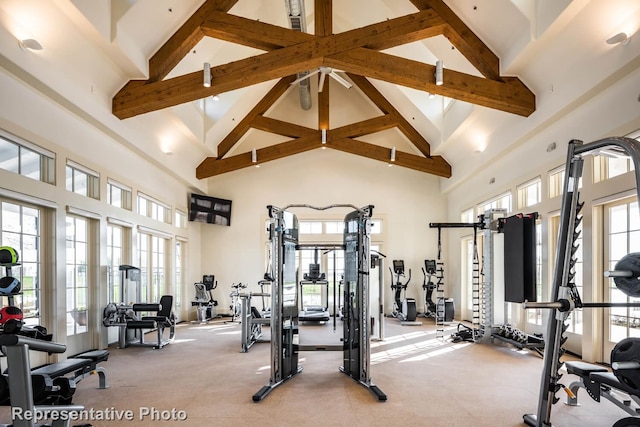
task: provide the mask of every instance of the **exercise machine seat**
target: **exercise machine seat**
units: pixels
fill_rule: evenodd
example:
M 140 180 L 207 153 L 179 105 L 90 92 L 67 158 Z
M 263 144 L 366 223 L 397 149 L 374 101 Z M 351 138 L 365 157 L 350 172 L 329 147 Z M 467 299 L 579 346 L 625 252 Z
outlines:
M 581 377 L 589 377 L 590 373 L 601 372 L 608 372 L 608 369 L 602 366 L 580 361 L 569 361 L 565 363 L 568 373 L 577 375 Z

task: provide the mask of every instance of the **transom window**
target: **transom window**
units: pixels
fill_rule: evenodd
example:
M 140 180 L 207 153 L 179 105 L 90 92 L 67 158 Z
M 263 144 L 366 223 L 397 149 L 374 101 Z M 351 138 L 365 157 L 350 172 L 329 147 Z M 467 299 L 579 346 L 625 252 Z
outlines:
M 129 210 L 133 209 L 132 208 L 132 191 L 130 187 L 124 185 L 110 179 L 108 179 L 107 184 L 107 203 L 111 205 Z
M 55 157 L 54 153 L 36 146 L 35 145 L 0 130 L 0 168 L 15 173 L 50 184 L 55 184 Z
M 66 190 L 95 199 L 99 199 L 99 174 L 96 172 L 70 160 L 67 160 L 66 171 Z
M 137 201 L 138 207 L 138 214 L 149 217 L 156 220 L 170 224 L 172 220 L 171 215 L 171 208 L 155 199 L 142 193 L 138 193 Z
M 522 185 L 518 186 L 517 190 L 518 198 L 518 208 L 520 209 L 532 206 L 541 202 L 541 178 L 537 176 L 537 178 Z

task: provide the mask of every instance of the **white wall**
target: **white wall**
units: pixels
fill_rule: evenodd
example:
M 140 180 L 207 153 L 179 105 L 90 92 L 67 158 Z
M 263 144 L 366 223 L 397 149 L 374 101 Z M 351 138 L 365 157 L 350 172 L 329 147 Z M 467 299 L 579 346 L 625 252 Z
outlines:
M 203 273 L 214 273 L 219 283 L 215 296 L 218 300 L 222 311 L 228 309 L 230 284 L 240 282 L 251 284 L 248 290 L 259 291 L 257 284 L 264 274 L 264 222 L 267 218 L 267 204 L 282 207 L 291 204 L 306 204 L 321 206 L 333 204 L 374 205 L 374 217 L 382 217 L 384 222 L 384 244 L 381 250 L 387 256 L 386 267 L 391 266 L 391 259 L 404 259 L 407 269 L 412 267 L 413 277 L 407 296 L 417 298 L 419 310 L 423 307 L 421 267 L 425 258 L 435 258 L 437 233 L 428 228 L 428 223 L 446 218 L 446 199 L 439 193 L 439 179 L 433 176 L 399 167 L 327 149 L 300 154 L 283 160 L 262 164 L 260 168 L 249 168 L 209 179 L 209 194 L 233 200 L 231 226 L 202 225 L 202 257 Z M 291 210 L 300 218 L 341 218 L 349 210 L 326 211 L 320 212 L 302 209 Z M 392 301 L 388 272 L 385 277 L 385 313 L 390 312 Z

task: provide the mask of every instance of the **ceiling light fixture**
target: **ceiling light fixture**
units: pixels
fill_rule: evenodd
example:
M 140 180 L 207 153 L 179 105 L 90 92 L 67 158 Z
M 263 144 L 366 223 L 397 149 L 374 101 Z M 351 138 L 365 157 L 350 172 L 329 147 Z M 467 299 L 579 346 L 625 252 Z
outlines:
M 620 44 L 624 46 L 628 45 L 630 41 L 630 35 L 624 32 L 620 32 L 606 40 L 606 44 L 613 45 Z
M 217 101 L 216 102 L 220 100 L 219 95 L 215 95 L 212 97 L 213 101 Z
M 396 148 L 392 146 L 390 156 L 390 160 L 391 162 L 395 162 L 396 158 Z
M 19 41 L 19 45 L 22 50 L 27 50 L 38 51 L 43 49 L 43 47 L 37 40 L 33 39 L 24 39 Z
M 254 148 L 253 148 L 251 153 L 251 157 L 252 163 L 256 164 L 255 167 L 258 168 L 261 166 L 258 164 L 257 163 L 257 150 Z
M 204 63 L 203 78 L 203 86 L 207 88 L 211 87 L 211 72 L 210 63 L 206 62 Z
M 437 60 L 436 63 L 435 80 L 435 84 L 439 86 L 443 85 L 443 61 L 441 60 Z
M 327 143 L 327 129 L 321 129 L 321 142 L 323 145 Z

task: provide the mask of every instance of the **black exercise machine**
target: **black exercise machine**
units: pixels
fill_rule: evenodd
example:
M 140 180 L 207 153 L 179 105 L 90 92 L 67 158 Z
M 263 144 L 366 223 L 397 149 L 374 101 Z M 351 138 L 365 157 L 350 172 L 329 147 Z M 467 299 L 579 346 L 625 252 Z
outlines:
M 400 320 L 403 325 L 421 325 L 421 322 L 416 322 L 417 313 L 416 302 L 414 298 L 406 298 L 406 290 L 411 279 L 411 268 L 409 271 L 407 281 L 403 284 L 400 278 L 405 276 L 404 260 L 393 260 L 393 269 L 389 268 L 391 275 L 391 279 L 392 283 L 391 287 L 394 292 L 394 299 L 392 316 Z M 396 278 L 395 283 L 393 276 L 395 272 Z M 404 299 L 402 294 L 404 290 Z
M 173 296 L 169 295 L 163 295 L 158 303 L 138 303 L 130 305 L 109 303 L 105 308 L 103 312 L 103 324 L 106 328 L 115 326 L 119 328 L 119 348 L 125 348 L 132 345 L 147 346 L 151 346 L 155 349 L 160 349 L 172 341 L 175 335 L 176 318 L 172 310 Z M 145 342 L 144 337 L 144 330 L 156 330 L 157 334 L 157 342 Z M 164 335 L 165 329 L 169 329 L 169 338 L 164 340 Z M 134 339 L 129 339 L 128 331 L 134 331 Z
M 436 260 L 424 260 L 425 266 L 422 270 L 424 277 L 424 279 L 422 287 L 424 291 L 425 297 L 425 308 L 424 317 L 431 318 L 435 319 L 437 310 L 436 304 L 433 300 L 433 294 L 436 289 L 436 285 L 431 279 L 436 273 Z

